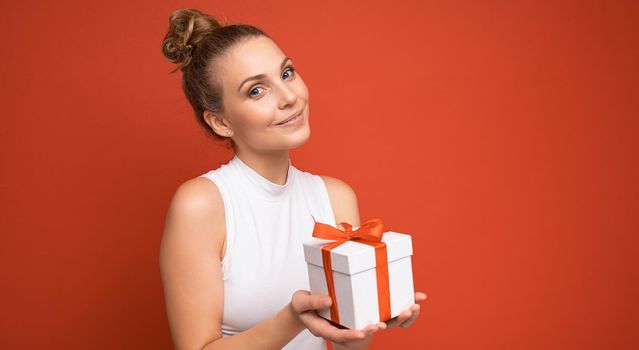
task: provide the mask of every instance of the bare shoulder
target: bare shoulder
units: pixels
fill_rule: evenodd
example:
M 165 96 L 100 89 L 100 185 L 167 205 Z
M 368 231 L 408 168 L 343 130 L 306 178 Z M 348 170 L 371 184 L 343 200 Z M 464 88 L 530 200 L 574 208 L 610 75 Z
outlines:
M 320 175 L 327 187 L 329 194 L 333 193 L 337 195 L 346 196 L 355 196 L 355 192 L 349 184 L 342 180 L 337 178 L 323 175 Z
M 320 175 L 326 186 L 329 197 L 335 218 L 337 223 L 343 222 L 347 222 L 353 226 L 359 226 L 360 224 L 359 210 L 357 197 L 355 192 L 351 186 L 343 180 L 333 177 Z
M 196 244 L 204 244 L 209 247 L 218 247 L 220 252 L 225 239 L 225 222 L 224 207 L 221 195 L 215 183 L 203 177 L 196 177 L 181 184 L 175 192 L 170 204 L 166 219 L 164 235 L 164 240 L 187 240 Z M 179 235 L 183 237 L 174 237 Z
M 203 177 L 197 177 L 186 181 L 178 187 L 175 193 L 171 204 L 173 204 L 197 210 L 218 209 L 223 205 L 221 195 L 215 183 L 210 180 Z

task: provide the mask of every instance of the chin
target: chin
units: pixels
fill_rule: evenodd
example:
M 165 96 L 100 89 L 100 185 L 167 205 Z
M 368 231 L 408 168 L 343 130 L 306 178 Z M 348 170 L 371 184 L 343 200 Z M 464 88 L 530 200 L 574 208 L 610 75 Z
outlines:
M 303 145 L 310 139 L 311 131 L 307 124 L 306 126 L 293 135 L 291 137 L 288 141 L 287 144 L 288 142 L 289 149 L 293 149 L 301 147 Z

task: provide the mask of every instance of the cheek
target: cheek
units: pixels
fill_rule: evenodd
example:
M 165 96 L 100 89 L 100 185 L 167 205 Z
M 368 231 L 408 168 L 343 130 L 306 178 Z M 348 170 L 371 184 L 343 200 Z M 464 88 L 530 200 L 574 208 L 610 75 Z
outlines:
M 298 76 L 298 96 L 304 99 L 304 100 L 308 100 L 309 92 L 308 88 L 305 83 L 301 76 Z
M 273 118 L 273 109 L 268 104 L 256 102 L 253 103 L 247 102 L 237 110 L 236 115 L 237 125 L 244 129 L 255 129 L 262 128 L 272 122 Z

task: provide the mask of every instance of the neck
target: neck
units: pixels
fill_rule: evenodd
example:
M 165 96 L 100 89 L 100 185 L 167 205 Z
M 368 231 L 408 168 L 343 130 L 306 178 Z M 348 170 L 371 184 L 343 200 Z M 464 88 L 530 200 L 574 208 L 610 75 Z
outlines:
M 238 149 L 235 155 L 243 162 L 263 177 L 272 182 L 279 185 L 284 185 L 287 180 L 289 164 L 289 150 L 270 153 L 259 153 L 245 152 Z

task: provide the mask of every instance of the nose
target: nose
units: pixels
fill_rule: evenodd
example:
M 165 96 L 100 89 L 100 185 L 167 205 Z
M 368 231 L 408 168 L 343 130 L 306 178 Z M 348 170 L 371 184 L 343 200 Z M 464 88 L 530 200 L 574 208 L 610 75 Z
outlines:
M 297 95 L 290 85 L 287 84 L 289 83 L 284 82 L 281 84 L 280 91 L 280 109 L 282 109 L 286 108 L 286 106 L 290 105 L 294 105 L 297 99 Z

